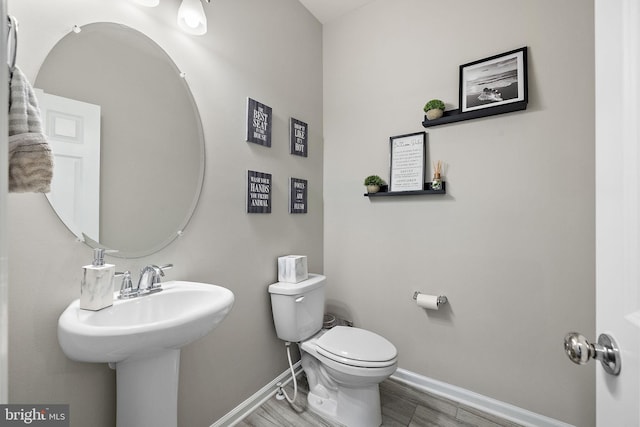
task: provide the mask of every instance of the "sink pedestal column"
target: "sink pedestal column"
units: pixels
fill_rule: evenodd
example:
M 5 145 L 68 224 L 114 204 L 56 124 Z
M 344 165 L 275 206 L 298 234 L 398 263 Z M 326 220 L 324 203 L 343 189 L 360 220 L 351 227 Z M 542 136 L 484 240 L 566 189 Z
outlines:
M 177 427 L 177 407 L 180 349 L 167 349 L 160 352 L 139 356 L 116 363 L 117 399 L 117 427 Z

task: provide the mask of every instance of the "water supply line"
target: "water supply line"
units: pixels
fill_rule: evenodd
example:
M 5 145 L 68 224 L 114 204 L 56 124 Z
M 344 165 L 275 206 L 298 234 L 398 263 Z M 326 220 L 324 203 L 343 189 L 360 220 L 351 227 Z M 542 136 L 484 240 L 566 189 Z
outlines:
M 290 398 L 284 389 L 281 383 L 278 383 L 278 391 L 275 397 L 279 400 L 285 399 L 293 406 L 295 406 L 295 401 L 297 397 L 297 380 L 292 361 L 290 352 L 290 348 L 292 343 L 287 341 L 285 344 L 289 366 L 291 373 L 294 386 L 294 391 L 293 398 Z

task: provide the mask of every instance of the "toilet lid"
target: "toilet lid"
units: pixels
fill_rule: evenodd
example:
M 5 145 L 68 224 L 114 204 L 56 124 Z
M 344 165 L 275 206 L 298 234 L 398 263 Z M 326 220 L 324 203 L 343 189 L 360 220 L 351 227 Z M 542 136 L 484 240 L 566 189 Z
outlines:
M 394 362 L 397 355 L 397 351 L 394 345 L 384 338 L 370 331 L 352 327 L 338 326 L 331 329 L 321 336 L 317 341 L 318 353 L 339 362 L 359 366 L 365 366 L 369 367 L 380 366 L 386 366 Z

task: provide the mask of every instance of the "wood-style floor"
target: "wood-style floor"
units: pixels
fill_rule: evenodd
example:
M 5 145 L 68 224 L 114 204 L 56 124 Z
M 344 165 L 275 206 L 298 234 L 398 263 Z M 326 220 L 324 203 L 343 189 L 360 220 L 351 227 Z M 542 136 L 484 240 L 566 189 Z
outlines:
M 388 379 L 380 385 L 383 427 L 519 427 L 519 425 L 482 412 L 470 407 L 439 397 L 418 391 L 392 379 Z M 273 397 L 238 423 L 238 427 L 341 427 L 341 425 L 324 419 L 307 409 L 306 399 L 308 387 L 304 373 L 298 380 L 299 393 L 295 403 L 299 408 L 294 409 L 286 400 L 278 400 Z M 287 389 L 289 396 L 293 395 L 292 385 L 288 384 Z

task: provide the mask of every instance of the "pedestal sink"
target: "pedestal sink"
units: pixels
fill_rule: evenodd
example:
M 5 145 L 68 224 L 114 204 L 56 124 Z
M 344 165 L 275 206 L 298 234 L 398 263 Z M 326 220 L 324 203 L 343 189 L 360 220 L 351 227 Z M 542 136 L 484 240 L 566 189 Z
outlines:
M 162 284 L 163 291 L 145 296 L 122 300 L 114 300 L 113 306 L 99 311 L 88 311 L 79 309 L 79 300 L 73 301 L 60 316 L 58 323 L 58 340 L 63 351 L 71 359 L 84 362 L 108 363 L 116 369 L 117 391 L 117 427 L 177 427 L 177 401 L 180 348 L 207 334 L 221 322 L 232 308 L 234 296 L 230 290 L 219 286 L 201 283 L 181 281 L 167 281 Z

